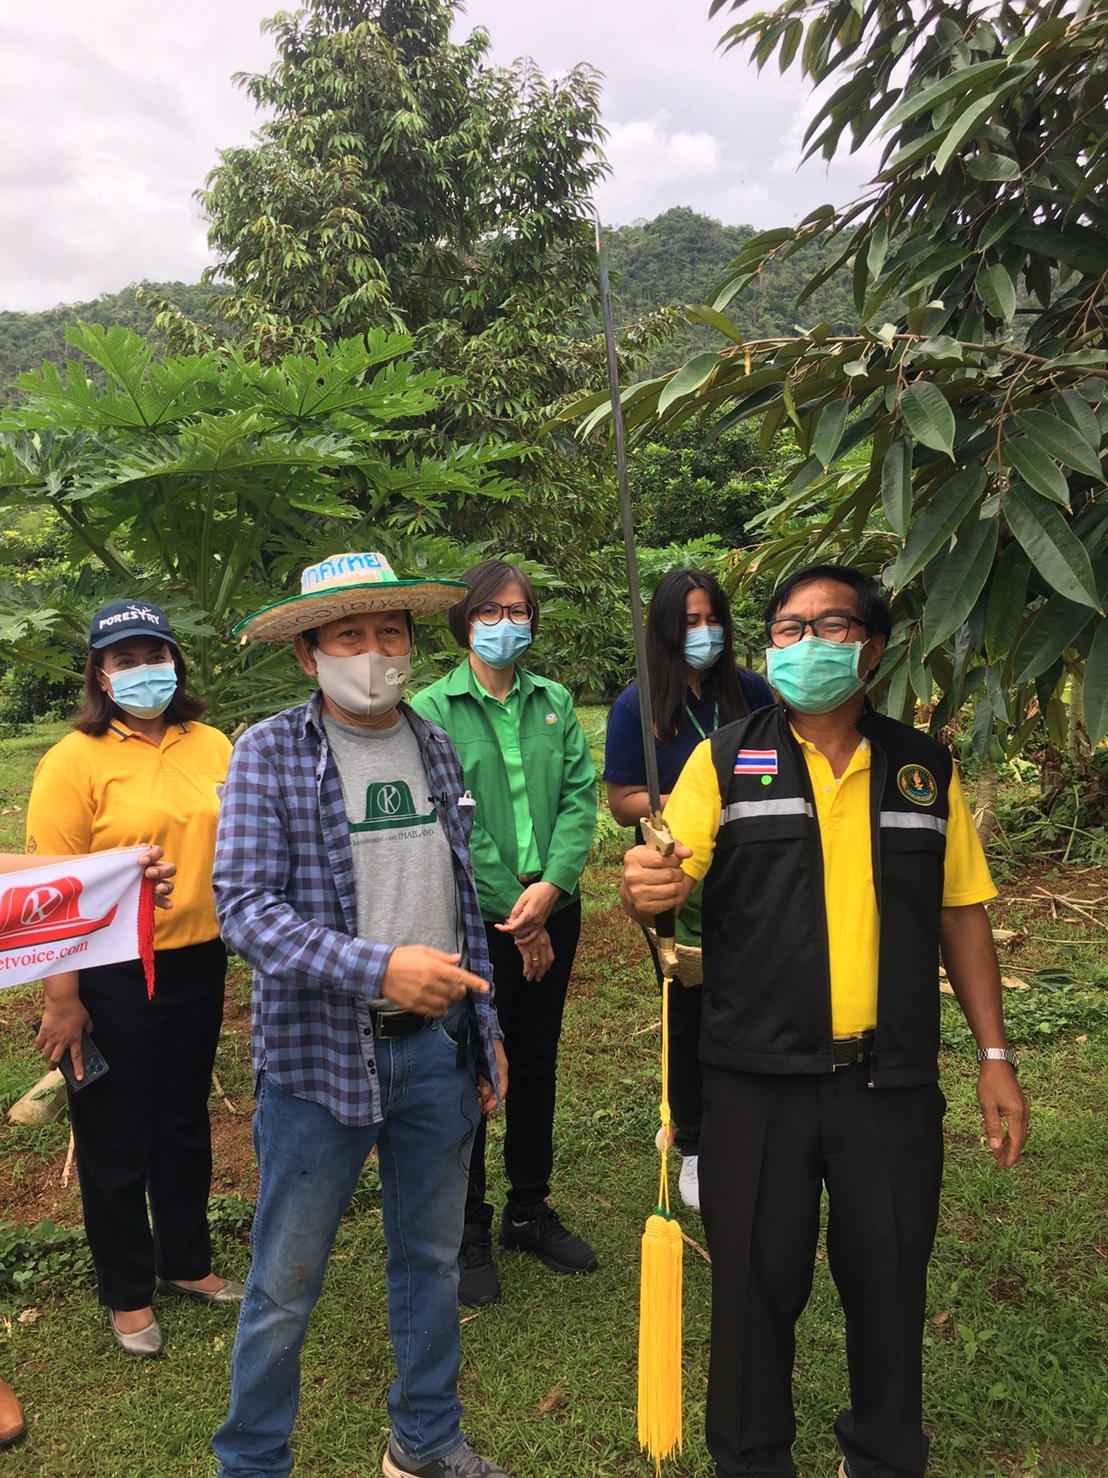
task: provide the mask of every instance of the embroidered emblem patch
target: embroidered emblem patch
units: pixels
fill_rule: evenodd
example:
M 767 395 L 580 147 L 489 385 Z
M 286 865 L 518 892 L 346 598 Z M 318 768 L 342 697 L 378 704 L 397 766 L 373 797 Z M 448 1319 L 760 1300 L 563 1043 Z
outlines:
M 900 792 L 907 799 L 920 806 L 931 806 L 937 798 L 937 784 L 935 779 L 927 769 L 916 765 L 909 765 L 901 768 L 897 775 L 897 785 Z
M 546 713 L 545 720 L 549 726 L 557 723 L 557 715 L 553 712 Z
M 770 776 L 778 774 L 778 752 L 774 749 L 767 750 L 739 749 L 736 758 L 733 773 L 760 776 Z

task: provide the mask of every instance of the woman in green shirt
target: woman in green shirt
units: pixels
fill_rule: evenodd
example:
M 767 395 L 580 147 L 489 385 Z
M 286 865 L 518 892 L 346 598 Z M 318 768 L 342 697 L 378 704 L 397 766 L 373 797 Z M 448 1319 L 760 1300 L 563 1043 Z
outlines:
M 580 930 L 579 880 L 593 836 L 596 810 L 595 770 L 567 689 L 516 665 L 538 632 L 537 596 L 524 572 L 503 561 L 487 560 L 464 572 L 471 592 L 447 613 L 451 631 L 468 656 L 457 668 L 412 699 L 420 715 L 444 728 L 457 748 L 474 808 L 471 853 L 492 962 L 496 1003 L 510 1069 L 504 1148 L 508 1193 L 500 1230 L 501 1245 L 535 1255 L 552 1271 L 567 1274 L 594 1271 L 597 1260 L 586 1243 L 566 1229 L 547 1200 L 553 1161 L 553 1124 L 557 1053 L 568 983 Z M 482 1121 L 474 1139 L 460 1265 L 459 1299 L 471 1307 L 495 1302 L 501 1294 L 491 1250 L 492 1207 L 486 1200 L 485 1131 Z

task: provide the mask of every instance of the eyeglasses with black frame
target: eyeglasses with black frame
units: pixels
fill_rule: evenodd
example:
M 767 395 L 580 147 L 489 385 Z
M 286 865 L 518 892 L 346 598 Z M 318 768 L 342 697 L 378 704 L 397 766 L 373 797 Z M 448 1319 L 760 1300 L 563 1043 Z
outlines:
M 797 618 L 784 618 L 773 620 L 767 624 L 767 631 L 771 644 L 776 647 L 784 647 L 794 644 L 802 639 L 806 629 L 810 628 L 814 636 L 827 641 L 846 642 L 852 626 L 858 625 L 869 631 L 869 626 L 861 619 L 847 612 L 827 612 L 809 620 Z
M 530 625 L 533 615 L 533 608 L 530 604 L 519 602 L 506 605 L 493 601 L 485 601 L 473 611 L 472 619 L 486 625 L 495 625 L 505 618 L 514 625 Z

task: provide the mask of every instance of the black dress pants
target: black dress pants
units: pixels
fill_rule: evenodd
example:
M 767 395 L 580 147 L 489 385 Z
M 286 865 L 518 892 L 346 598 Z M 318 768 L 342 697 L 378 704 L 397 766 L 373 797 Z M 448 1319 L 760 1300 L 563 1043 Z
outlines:
M 917 1478 L 925 1472 L 928 1442 L 922 1431 L 922 1338 L 926 1304 L 926 1272 L 935 1234 L 942 1169 L 944 1100 L 938 1085 L 871 1089 L 867 1063 L 823 1075 L 780 1076 L 738 1073 L 705 1065 L 700 1167 L 702 1211 L 712 1263 L 712 1326 L 706 1421 L 708 1446 L 720 1478 L 795 1478 L 791 1449 L 795 1436 L 793 1401 L 794 1326 L 811 1292 L 823 1185 L 829 1198 L 827 1253 L 845 1316 L 851 1403 L 834 1425 L 854 1478 Z
M 136 961 L 80 971 L 80 997 L 93 1022 L 92 1036 L 110 1069 L 104 1077 L 68 1097 L 86 1231 L 98 1277 L 100 1302 L 120 1312 L 150 1305 L 157 1276 L 198 1281 L 212 1271 L 207 1212 L 212 1166 L 208 1095 L 222 1020 L 227 955 L 220 939 L 203 943 L 155 953 L 155 994 L 149 1000 L 142 966 Z
M 522 1214 L 547 1198 L 553 1163 L 553 1131 L 557 1058 L 564 1006 L 581 926 L 581 903 L 576 899 L 550 915 L 546 925 L 554 955 L 553 963 L 541 981 L 524 980 L 522 955 L 512 937 L 486 924 L 498 1016 L 503 1033 L 509 1073 L 509 1090 L 504 1101 L 505 1124 L 504 1157 L 508 1186 L 508 1208 Z M 489 1229 L 494 1210 L 487 1201 L 485 1118 L 481 1119 L 474 1138 L 465 1214 L 466 1227 Z

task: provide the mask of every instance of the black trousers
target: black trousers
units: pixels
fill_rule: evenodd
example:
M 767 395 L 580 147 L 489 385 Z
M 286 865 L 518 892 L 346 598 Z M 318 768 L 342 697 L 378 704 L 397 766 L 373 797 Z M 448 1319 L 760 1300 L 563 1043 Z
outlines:
M 701 986 L 686 987 L 676 979 L 670 986 L 668 1019 L 669 1033 L 669 1066 L 667 1090 L 676 1147 L 683 1156 L 696 1156 L 698 1152 L 702 1115 L 703 1073 L 699 1055 L 699 1045 L 703 992 Z M 663 976 L 657 952 L 649 935 L 643 930 L 648 945 L 660 990 Z
M 925 1472 L 928 1442 L 922 1431 L 922 1336 L 926 1302 L 926 1274 L 937 1222 L 942 1167 L 944 1098 L 937 1085 L 891 1089 L 870 1088 L 866 1063 L 816 1077 L 745 1074 L 705 1066 L 700 1172 L 702 1211 L 712 1263 L 712 1326 L 706 1421 L 708 1445 L 719 1478 L 795 1478 L 791 1449 L 795 1434 L 792 1388 L 795 1324 L 811 1292 L 822 1186 L 829 1192 L 827 1256 L 844 1311 L 851 1403 L 834 1425 L 854 1478 L 917 1478 Z
M 92 1035 L 110 1070 L 103 1078 L 68 1096 L 86 1231 L 98 1277 L 100 1302 L 120 1312 L 150 1305 L 156 1276 L 197 1281 L 212 1271 L 207 1209 L 211 1178 L 211 1140 L 207 1101 L 222 1020 L 227 956 L 223 943 L 218 939 L 155 954 L 155 994 L 150 1000 L 139 961 L 80 971 L 80 997 L 93 1022 Z
M 512 937 L 486 924 L 498 1015 L 504 1036 L 509 1073 L 509 1090 L 504 1101 L 505 1124 L 504 1157 L 510 1210 L 524 1212 L 547 1198 L 553 1163 L 553 1123 L 555 1103 L 557 1055 L 566 996 L 581 926 L 581 906 L 579 898 L 549 916 L 547 926 L 555 961 L 541 981 L 525 981 L 521 954 Z M 494 1211 L 486 1199 L 486 1127 L 482 1117 L 474 1138 L 465 1213 L 466 1227 L 489 1229 Z

